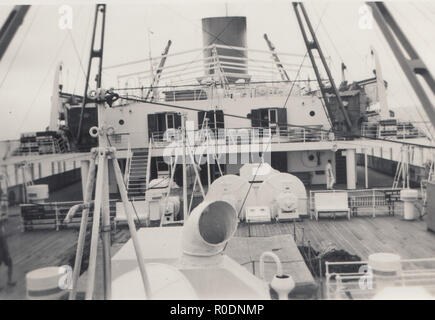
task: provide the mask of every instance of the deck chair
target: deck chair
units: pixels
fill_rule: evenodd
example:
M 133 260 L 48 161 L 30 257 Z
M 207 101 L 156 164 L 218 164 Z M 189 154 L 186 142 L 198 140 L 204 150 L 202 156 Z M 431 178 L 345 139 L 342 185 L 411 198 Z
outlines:
M 336 213 L 346 213 L 348 219 L 350 220 L 350 210 L 348 204 L 348 196 L 347 192 L 330 192 L 326 193 L 315 193 L 314 198 L 315 210 L 314 208 L 315 217 L 317 221 L 320 213 L 332 213 L 334 218 L 335 218 Z

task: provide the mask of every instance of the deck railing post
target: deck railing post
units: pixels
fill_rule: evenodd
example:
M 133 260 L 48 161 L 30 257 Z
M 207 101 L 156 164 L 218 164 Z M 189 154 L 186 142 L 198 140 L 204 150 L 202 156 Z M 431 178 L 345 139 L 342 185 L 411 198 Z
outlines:
M 55 202 L 55 227 L 56 231 L 59 231 L 59 224 L 58 213 L 58 209 L 57 202 Z
M 372 209 L 373 207 L 372 217 L 375 218 L 376 214 L 376 207 L 375 198 L 376 200 L 375 195 L 375 189 L 372 189 Z

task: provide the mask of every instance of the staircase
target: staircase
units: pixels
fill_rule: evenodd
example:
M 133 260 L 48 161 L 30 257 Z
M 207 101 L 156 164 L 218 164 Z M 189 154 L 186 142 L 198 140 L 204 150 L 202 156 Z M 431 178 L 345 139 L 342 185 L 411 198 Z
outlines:
M 128 197 L 144 197 L 145 193 L 148 158 L 148 148 L 142 149 L 132 149 L 132 155 L 130 161 L 127 165 L 128 165 L 127 178 L 126 182 Z

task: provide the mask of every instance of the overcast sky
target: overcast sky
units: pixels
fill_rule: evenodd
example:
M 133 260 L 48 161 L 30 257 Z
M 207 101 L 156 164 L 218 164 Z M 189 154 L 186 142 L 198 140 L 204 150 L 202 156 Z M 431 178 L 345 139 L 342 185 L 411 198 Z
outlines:
M 49 121 L 50 100 L 53 84 L 54 71 L 58 62 L 62 61 L 64 65 L 63 81 L 66 91 L 82 94 L 84 82 L 84 74 L 78 58 L 86 70 L 89 51 L 94 5 L 85 4 L 73 5 L 73 29 L 69 32 L 59 28 L 59 4 L 32 6 L 20 28 L 0 63 L 0 97 L 1 101 L 0 140 L 18 138 L 21 132 L 44 130 Z M 149 51 L 147 29 L 153 30 L 150 39 L 152 56 L 160 54 L 169 39 L 173 41 L 171 52 L 187 50 L 202 47 L 201 18 L 226 14 L 247 16 L 248 47 L 252 49 L 267 49 L 262 35 L 266 32 L 279 51 L 305 54 L 306 51 L 290 1 L 174 1 L 144 4 L 125 3 L 121 4 L 109 2 L 107 9 L 107 21 L 104 56 L 104 66 L 147 58 Z M 304 3 L 314 26 L 318 25 L 319 17 L 323 16 L 318 32 L 318 38 L 326 55 L 331 57 L 331 67 L 337 83 L 340 79 L 340 64 L 343 60 L 347 66 L 349 80 L 359 80 L 372 76 L 373 63 L 370 54 L 370 45 L 377 49 L 382 64 L 384 79 L 389 82 L 388 99 L 391 108 L 417 105 L 418 101 L 375 23 L 372 29 L 360 29 L 361 16 L 360 10 L 364 3 L 356 1 L 316 1 Z M 431 71 L 435 75 L 435 2 L 387 2 L 388 7 Z M 118 86 L 113 81 L 113 73 L 124 70 L 108 70 L 103 81 L 105 86 Z M 13 6 L 6 4 L 0 6 L 0 24 L 5 20 Z M 142 69 L 149 66 L 136 66 Z

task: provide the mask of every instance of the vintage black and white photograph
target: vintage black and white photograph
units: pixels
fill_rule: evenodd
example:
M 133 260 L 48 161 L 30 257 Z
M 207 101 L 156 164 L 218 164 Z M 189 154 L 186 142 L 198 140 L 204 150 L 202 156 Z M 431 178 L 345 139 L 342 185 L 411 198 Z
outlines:
M 162 312 L 175 317 L 261 316 L 269 308 L 264 300 L 435 300 L 435 1 L 388 1 L 380 2 L 317 0 L 299 2 L 258 0 L 62 1 L 55 0 L 18 2 L 5 0 L 0 6 L 0 300 L 169 300 Z M 202 300 L 219 302 L 210 307 L 201 306 Z

